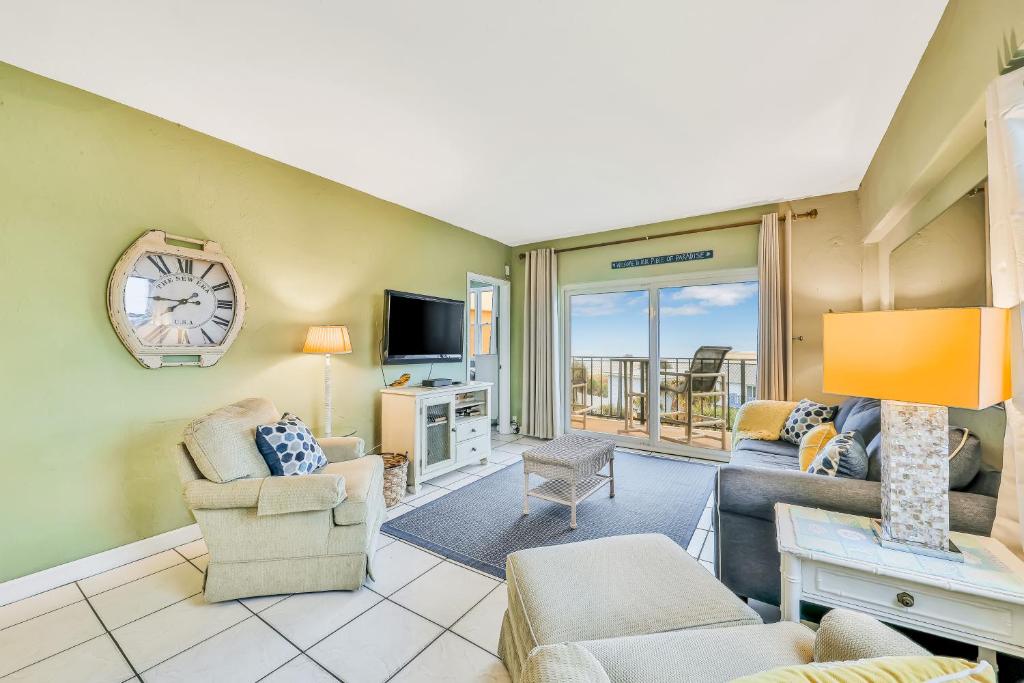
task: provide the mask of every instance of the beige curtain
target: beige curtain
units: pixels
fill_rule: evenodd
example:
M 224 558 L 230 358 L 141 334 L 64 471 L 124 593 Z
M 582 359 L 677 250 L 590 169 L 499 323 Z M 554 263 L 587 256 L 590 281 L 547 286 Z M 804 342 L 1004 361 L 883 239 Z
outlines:
M 1012 348 L 1013 398 L 1005 403 L 1006 413 L 1002 477 L 992 535 L 1023 559 L 1021 521 L 1024 517 L 1024 387 L 1024 331 L 1022 327 L 1021 305 L 1024 300 L 1024 68 L 996 79 L 989 87 L 987 95 L 987 122 L 989 179 L 986 193 L 988 201 L 993 305 L 1013 309 Z
M 780 227 L 778 213 L 772 213 L 762 216 L 759 238 L 758 262 L 759 286 L 757 383 L 758 397 L 762 399 L 787 400 L 789 396 L 788 386 L 790 350 L 790 301 L 787 272 L 785 233 Z
M 559 387 L 557 292 L 557 260 L 553 249 L 537 249 L 526 254 L 524 311 L 522 429 L 523 433 L 540 438 L 553 438 L 561 433 L 561 407 Z

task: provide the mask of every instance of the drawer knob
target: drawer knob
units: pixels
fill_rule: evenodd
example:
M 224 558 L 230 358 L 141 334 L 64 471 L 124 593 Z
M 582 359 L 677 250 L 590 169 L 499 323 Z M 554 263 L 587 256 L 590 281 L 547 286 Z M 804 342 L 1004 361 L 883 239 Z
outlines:
M 913 607 L 915 603 L 915 598 L 909 593 L 904 591 L 897 594 L 896 599 L 899 604 L 904 607 L 908 608 Z

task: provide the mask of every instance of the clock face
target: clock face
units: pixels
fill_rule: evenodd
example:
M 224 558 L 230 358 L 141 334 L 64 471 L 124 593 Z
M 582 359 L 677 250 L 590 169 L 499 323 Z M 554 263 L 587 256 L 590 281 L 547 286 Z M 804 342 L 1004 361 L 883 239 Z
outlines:
M 125 283 L 123 301 L 124 310 L 133 333 L 144 347 L 190 347 L 215 346 L 223 344 L 235 319 L 237 300 L 232 281 L 223 265 L 219 262 L 145 250 L 135 261 Z

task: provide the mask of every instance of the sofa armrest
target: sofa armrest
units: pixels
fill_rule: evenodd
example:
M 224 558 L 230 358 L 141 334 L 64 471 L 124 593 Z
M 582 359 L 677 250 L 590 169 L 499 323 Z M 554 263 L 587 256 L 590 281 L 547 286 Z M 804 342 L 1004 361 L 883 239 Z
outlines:
M 879 517 L 881 513 L 881 482 L 807 474 L 796 470 L 771 469 L 736 465 L 724 465 L 718 471 L 718 507 L 723 511 L 774 522 L 774 504 L 783 503 L 869 517 Z M 951 530 L 989 536 L 995 516 L 996 498 L 958 491 L 949 491 L 949 517 Z
M 556 681 L 560 683 L 610 683 L 610 679 L 599 662 L 593 654 L 577 643 L 563 643 L 536 647 L 529 655 L 522 672 L 519 683 L 549 683 Z
M 326 437 L 317 440 L 324 452 L 329 462 L 341 462 L 355 459 L 363 456 L 365 452 L 365 444 L 363 439 L 359 437 Z
M 813 650 L 815 662 L 825 662 L 846 661 L 880 657 L 909 656 L 929 656 L 929 652 L 902 634 L 870 616 L 847 609 L 833 609 L 823 617 L 815 637 Z
M 733 432 L 733 443 L 745 438 L 759 440 L 778 440 L 786 420 L 798 402 L 787 401 L 761 400 L 753 400 L 742 405 L 736 415 Z

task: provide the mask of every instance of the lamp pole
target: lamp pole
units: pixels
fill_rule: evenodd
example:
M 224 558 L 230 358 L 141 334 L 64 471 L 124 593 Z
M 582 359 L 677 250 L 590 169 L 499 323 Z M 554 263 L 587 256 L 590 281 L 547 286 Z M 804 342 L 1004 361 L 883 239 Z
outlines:
M 324 414 L 325 416 L 324 437 L 331 437 L 332 431 L 332 403 L 331 370 L 331 354 L 325 352 L 324 357 Z

